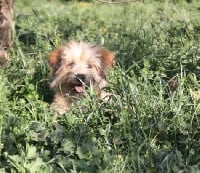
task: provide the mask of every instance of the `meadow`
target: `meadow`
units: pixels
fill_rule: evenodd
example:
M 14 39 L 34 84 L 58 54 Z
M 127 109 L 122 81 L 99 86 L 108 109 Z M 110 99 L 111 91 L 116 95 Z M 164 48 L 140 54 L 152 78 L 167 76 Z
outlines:
M 0 173 L 63 173 L 68 172 L 97 173 L 200 173 L 200 19 L 200 2 L 196 0 L 146 0 L 142 2 L 115 4 L 100 3 L 96 1 L 39 0 L 30 1 L 21 0 L 15 2 L 14 10 L 13 37 L 13 44 L 10 50 L 10 60 L 5 67 L 0 68 Z M 52 118 L 50 106 L 53 97 L 53 93 L 49 87 L 51 79 L 47 61 L 48 53 L 71 39 L 92 42 L 102 45 L 113 51 L 116 57 L 115 67 L 109 71 L 109 77 L 110 85 L 106 90 L 111 93 L 110 99 L 106 103 L 101 101 L 92 94 L 88 92 L 85 98 L 68 112 L 56 120 Z M 85 113 L 80 109 L 82 105 L 87 105 L 88 109 Z

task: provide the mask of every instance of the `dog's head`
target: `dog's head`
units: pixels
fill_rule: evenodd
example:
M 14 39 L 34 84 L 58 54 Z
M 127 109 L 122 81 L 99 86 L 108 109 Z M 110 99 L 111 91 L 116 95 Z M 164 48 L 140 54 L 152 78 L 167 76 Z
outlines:
M 82 42 L 71 41 L 62 47 L 55 50 L 50 53 L 49 58 L 49 64 L 51 68 L 52 72 L 53 80 L 51 84 L 52 89 L 59 89 L 62 93 L 81 94 L 87 88 L 93 86 L 97 86 L 102 80 L 106 81 L 106 73 L 109 68 L 113 65 L 114 56 L 112 52 L 106 49 L 96 45 Z

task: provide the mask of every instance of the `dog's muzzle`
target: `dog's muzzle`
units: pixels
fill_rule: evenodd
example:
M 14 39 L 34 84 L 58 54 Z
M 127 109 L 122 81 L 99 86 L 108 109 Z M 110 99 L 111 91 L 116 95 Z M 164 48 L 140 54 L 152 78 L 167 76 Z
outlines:
M 78 93 L 83 93 L 85 89 L 86 88 L 90 87 L 92 79 L 91 75 L 83 74 L 76 74 L 71 81 L 71 83 L 73 86 L 75 92 Z

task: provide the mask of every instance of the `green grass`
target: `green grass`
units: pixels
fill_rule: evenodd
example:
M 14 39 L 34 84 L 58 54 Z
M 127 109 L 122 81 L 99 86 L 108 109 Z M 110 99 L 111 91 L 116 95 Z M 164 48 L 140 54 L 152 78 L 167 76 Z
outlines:
M 196 1 L 165 0 L 159 1 L 148 0 L 143 3 L 129 3 L 118 5 L 99 4 L 94 2 L 46 0 L 38 0 L 30 1 L 23 0 L 15 2 L 15 24 L 13 31 L 13 46 L 10 51 L 11 60 L 5 68 L 0 69 L 0 172 L 44 173 L 77 172 L 106 173 L 110 172 L 115 173 L 140 173 L 144 172 L 151 173 L 175 173 L 179 172 L 190 173 L 200 172 L 200 104 L 199 100 L 194 100 L 193 96 L 200 90 L 200 7 L 200 2 Z M 56 123 L 53 119 L 50 105 L 53 95 L 49 87 L 50 79 L 47 58 L 48 53 L 53 49 L 61 45 L 68 39 L 82 40 L 104 45 L 116 54 L 116 64 L 109 74 L 110 86 L 106 89 L 112 94 L 107 103 L 102 102 L 89 92 L 85 99 L 65 115 L 60 117 Z M 178 85 L 176 91 L 169 91 L 168 80 L 177 75 Z M 80 109 L 82 105 L 88 105 L 88 109 L 85 113 Z

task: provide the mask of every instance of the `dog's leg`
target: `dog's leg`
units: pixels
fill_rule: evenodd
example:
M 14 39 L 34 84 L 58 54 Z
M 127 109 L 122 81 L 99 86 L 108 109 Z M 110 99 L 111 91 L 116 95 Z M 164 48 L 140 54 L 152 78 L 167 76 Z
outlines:
M 71 103 L 67 102 L 67 101 L 63 96 L 56 94 L 53 102 L 51 105 L 52 108 L 55 113 L 55 115 L 59 114 L 61 115 L 67 112 L 71 106 Z

